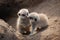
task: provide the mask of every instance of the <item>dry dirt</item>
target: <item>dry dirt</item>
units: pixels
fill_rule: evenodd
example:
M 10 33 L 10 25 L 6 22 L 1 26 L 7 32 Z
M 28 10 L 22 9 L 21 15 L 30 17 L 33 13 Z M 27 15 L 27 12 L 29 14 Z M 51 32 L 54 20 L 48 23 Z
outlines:
M 36 11 L 35 12 L 41 13 L 41 12 L 46 14 L 49 18 L 49 27 L 46 29 L 42 31 L 41 31 L 35 35 L 31 36 L 25 36 L 23 40 L 60 40 L 60 0 L 48 0 L 44 1 L 41 3 L 37 5 L 33 6 L 32 6 L 28 8 L 30 12 Z M 9 18 L 7 22 L 11 25 L 12 25 L 14 29 L 16 25 L 16 21 L 17 17 L 13 16 L 14 17 L 10 17 L 10 20 Z M 17 16 L 17 15 L 16 14 L 16 16 Z

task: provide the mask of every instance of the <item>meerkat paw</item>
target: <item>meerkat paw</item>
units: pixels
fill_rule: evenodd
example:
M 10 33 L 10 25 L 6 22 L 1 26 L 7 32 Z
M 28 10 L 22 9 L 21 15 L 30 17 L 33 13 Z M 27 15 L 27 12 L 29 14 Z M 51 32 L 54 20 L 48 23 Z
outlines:
M 37 32 L 35 30 L 34 32 L 29 34 L 31 36 L 36 34 Z

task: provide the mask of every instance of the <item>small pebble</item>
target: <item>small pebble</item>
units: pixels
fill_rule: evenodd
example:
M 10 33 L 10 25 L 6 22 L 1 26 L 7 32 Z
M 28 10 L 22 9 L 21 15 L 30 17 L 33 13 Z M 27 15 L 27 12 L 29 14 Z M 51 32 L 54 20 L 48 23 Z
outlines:
M 54 20 L 56 22 L 59 20 L 56 20 L 58 19 Z

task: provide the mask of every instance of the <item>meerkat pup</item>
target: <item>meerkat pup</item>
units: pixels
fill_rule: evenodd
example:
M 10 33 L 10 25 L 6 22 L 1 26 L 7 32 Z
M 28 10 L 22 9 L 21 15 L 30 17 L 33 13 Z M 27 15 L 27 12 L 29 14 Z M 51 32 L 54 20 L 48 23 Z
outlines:
M 33 12 L 28 15 L 28 16 L 31 22 L 32 26 L 32 30 L 30 35 L 36 34 L 38 32 L 35 30 L 39 30 L 36 28 L 39 28 L 40 29 L 48 26 L 48 17 L 44 14 L 43 13 L 39 14 L 37 12 Z
M 18 15 L 17 24 L 17 31 L 18 31 L 23 34 L 25 33 L 29 34 L 30 32 L 30 26 L 31 28 L 30 22 L 28 17 L 27 17 L 29 13 L 28 9 L 23 9 L 19 10 L 20 11 L 16 14 Z

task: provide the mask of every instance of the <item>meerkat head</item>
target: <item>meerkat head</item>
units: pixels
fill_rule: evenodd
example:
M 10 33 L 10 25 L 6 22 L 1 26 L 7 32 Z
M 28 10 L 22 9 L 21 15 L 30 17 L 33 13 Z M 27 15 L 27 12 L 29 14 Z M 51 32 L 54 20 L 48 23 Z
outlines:
M 28 9 L 23 9 L 19 10 L 20 11 L 16 14 L 20 17 L 23 18 L 27 17 L 29 13 Z
M 36 21 L 40 20 L 39 16 L 37 12 L 33 12 L 28 15 L 28 16 L 31 22 L 38 22 Z

